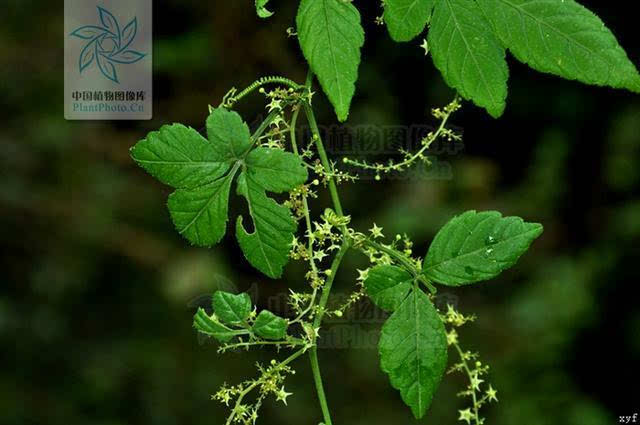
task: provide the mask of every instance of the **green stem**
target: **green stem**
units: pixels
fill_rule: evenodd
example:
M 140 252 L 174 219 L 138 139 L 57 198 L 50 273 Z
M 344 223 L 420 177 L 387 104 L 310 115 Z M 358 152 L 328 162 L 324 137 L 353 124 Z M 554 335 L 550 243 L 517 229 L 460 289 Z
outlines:
M 321 163 L 328 178 L 329 191 L 336 214 L 340 217 L 344 216 L 343 210 L 334 177 L 332 168 L 322 141 L 314 113 L 309 102 L 303 102 L 303 106 L 313 137 Z M 319 329 L 324 315 L 334 280 L 345 253 L 351 246 L 351 242 L 348 236 L 346 225 L 342 225 L 343 237 L 343 242 L 331 265 L 330 273 L 323 287 L 321 298 L 318 307 L 313 323 L 313 332 Z M 314 334 L 313 339 L 313 344 L 309 354 L 311 366 L 317 393 L 324 420 L 325 425 L 332 425 L 332 422 L 322 381 L 319 364 L 317 350 L 316 336 Z M 311 90 L 313 75 L 310 69 L 307 75 L 305 86 L 307 90 Z
M 317 270 L 313 256 L 313 241 L 314 241 L 311 221 L 309 208 L 307 199 L 306 195 L 302 197 L 303 208 L 303 212 L 307 229 L 309 241 L 308 242 L 308 249 L 310 257 L 310 264 L 312 268 L 313 272 L 317 274 Z M 298 115 L 300 110 L 296 109 L 293 114 L 290 127 L 290 138 L 293 152 L 299 157 L 299 152 L 296 140 L 296 127 Z
M 476 425 L 480 425 L 479 410 L 475 388 L 473 386 L 473 376 L 465 358 L 463 351 L 458 343 L 453 343 L 454 346 L 461 360 L 464 369 L 469 379 L 470 383 L 470 389 L 472 397 L 473 407 L 473 414 Z
M 312 332 L 315 332 L 320 327 L 324 315 L 334 279 L 337 273 L 339 267 L 345 254 L 351 246 L 350 241 L 345 239 L 339 251 L 332 262 L 330 274 L 327 279 L 324 286 L 316 315 L 314 318 Z M 318 360 L 317 347 L 317 338 L 314 334 L 313 339 L 313 345 L 310 350 L 309 354 L 311 366 L 319 402 L 323 416 L 325 425 L 332 425 L 332 422 L 324 389 Z
M 379 251 L 385 253 L 402 265 L 408 271 L 413 274 L 415 278 L 426 286 L 430 292 L 435 293 L 438 291 L 425 276 L 421 272 L 411 260 L 401 253 L 396 250 L 387 247 L 374 241 L 365 238 L 362 243 Z
M 303 106 L 308 120 L 322 165 L 328 175 L 329 181 L 329 189 L 335 211 L 340 217 L 344 216 L 341 204 L 335 181 L 333 177 L 333 171 L 329 161 L 324 147 L 313 111 L 310 104 L 308 102 L 304 102 Z M 313 75 L 310 70 L 307 76 L 305 87 L 310 91 Z
M 279 341 L 255 341 L 235 343 L 222 346 L 225 351 L 238 348 L 245 348 L 255 346 L 265 346 L 269 345 L 282 346 L 302 346 L 306 343 L 301 339 L 295 338 L 295 339 Z
M 315 276 L 317 276 L 318 272 L 314 258 L 314 248 L 313 250 L 314 237 L 307 198 L 306 196 L 302 196 L 303 209 L 303 213 L 307 230 L 308 243 L 309 261 L 310 265 Z M 299 157 L 300 157 L 296 139 L 296 129 L 297 121 L 300 110 L 298 107 L 293 113 L 290 126 L 290 138 L 293 152 Z M 311 309 L 314 305 L 318 290 L 314 284 L 312 296 L 307 308 L 302 311 L 290 324 L 299 322 Z
M 241 405 L 244 398 L 246 396 L 258 386 L 263 382 L 261 380 L 257 380 L 245 389 L 240 394 L 236 400 L 235 406 L 231 414 L 227 419 L 226 425 L 232 424 L 236 415 L 236 410 L 239 405 Z M 292 362 L 305 353 L 306 347 L 297 351 L 290 356 L 278 365 L 277 368 L 281 370 L 283 368 Z
M 414 162 L 423 157 L 425 152 L 430 148 L 432 144 L 442 136 L 446 129 L 446 125 L 452 114 L 458 109 L 459 101 L 459 96 L 456 94 L 455 98 L 448 106 L 443 117 L 437 130 L 429 135 L 423 141 L 423 145 L 418 151 L 406 158 L 401 162 L 386 166 L 381 164 L 368 164 L 365 162 L 356 161 L 345 158 L 345 162 L 363 169 L 387 172 L 394 170 L 400 171 L 405 167 L 411 166 Z M 449 110 L 448 108 L 452 106 Z
M 318 311 L 313 322 L 313 327 L 316 328 L 321 325 L 332 286 L 339 267 L 345 254 L 351 247 L 351 241 L 349 240 L 345 238 L 338 252 L 334 258 L 330 269 L 330 273 L 324 285 L 320 301 L 318 307 Z
M 325 394 L 319 365 L 317 351 L 317 347 L 312 347 L 309 352 L 309 356 L 317 394 L 319 403 L 321 408 L 324 420 L 324 425 L 332 425 L 332 421 Z
M 258 140 L 279 114 L 281 112 L 274 110 L 268 114 L 266 118 L 264 119 L 256 130 L 251 137 L 254 145 Z
M 336 214 L 340 217 L 344 216 L 336 184 L 333 175 L 332 169 L 324 147 L 313 111 L 309 102 L 304 102 L 303 107 L 312 132 L 313 136 L 321 162 L 329 181 L 329 189 Z M 322 293 L 317 312 L 313 322 L 313 332 L 315 333 L 321 324 L 334 280 L 343 257 L 346 252 L 350 247 L 351 243 L 347 235 L 346 226 L 343 226 L 343 243 L 339 251 L 332 262 L 331 271 L 323 287 Z M 319 402 L 322 412 L 325 425 L 332 425 L 331 417 L 322 381 L 317 352 L 316 337 L 314 333 L 313 340 L 313 344 L 309 354 L 311 366 Z M 307 75 L 305 86 L 310 92 L 313 76 L 313 74 L 310 69 Z
M 418 271 L 414 263 L 408 258 L 397 251 L 393 249 L 386 247 L 383 245 L 374 241 L 367 239 L 363 240 L 363 244 L 373 248 L 381 252 L 385 253 L 397 261 L 410 271 L 417 275 Z

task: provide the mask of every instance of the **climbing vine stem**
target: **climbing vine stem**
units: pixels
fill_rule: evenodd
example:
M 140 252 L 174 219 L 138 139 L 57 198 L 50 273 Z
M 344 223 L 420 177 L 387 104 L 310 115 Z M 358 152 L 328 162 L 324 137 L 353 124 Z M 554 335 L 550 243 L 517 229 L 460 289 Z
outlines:
M 237 174 L 237 192 L 249 201 L 249 214 L 254 224 L 253 233 L 247 233 L 239 218 L 236 229 L 236 237 L 247 260 L 257 269 L 274 279 L 282 276 L 284 266 L 289 259 L 304 260 L 308 266 L 305 278 L 311 286 L 311 292 L 297 292 L 292 287 L 287 301 L 293 312 L 289 318 L 253 307 L 249 295 L 217 291 L 212 298 L 212 313 L 200 307 L 194 316 L 194 328 L 222 343 L 218 352 L 263 347 L 291 350 L 292 354 L 283 361 L 273 359 L 268 365 L 256 364 L 259 376 L 232 386 L 225 384 L 211 398 L 232 407 L 226 424 L 254 425 L 263 402 L 269 395 L 286 404 L 289 394 L 285 389 L 286 376 L 296 372 L 288 365 L 304 354 L 308 355 L 324 425 L 333 424 L 321 373 L 318 352 L 320 333 L 325 317 L 341 317 L 344 311 L 366 295 L 380 308 L 392 313 L 385 327 L 410 335 L 420 331 L 410 316 L 420 314 L 430 321 L 436 355 L 432 357 L 417 356 L 418 349 L 412 351 L 412 358 L 395 355 L 396 344 L 388 342 L 389 330 L 381 336 L 380 353 L 383 364 L 393 363 L 393 369 L 408 368 L 407 361 L 429 370 L 430 377 L 411 376 L 398 387 L 417 418 L 425 415 L 428 400 L 446 369 L 446 345 L 454 345 L 462 360 L 453 369 L 465 373 L 471 382 L 461 394 L 472 399 L 472 407 L 460 411 L 460 420 L 478 425 L 483 421 L 478 412 L 483 404 L 496 400 L 496 392 L 480 378 L 489 370 L 479 362 L 475 353 L 461 351 L 454 328 L 446 334 L 438 317 L 439 313 L 444 323 L 457 328 L 469 320 L 452 309 L 442 315 L 433 304 L 433 297 L 422 293 L 421 283 L 434 295 L 434 282 L 455 286 L 476 282 L 474 267 L 493 277 L 505 268 L 501 264 L 513 264 L 527 247 L 507 253 L 497 261 L 498 245 L 509 238 L 527 238 L 529 243 L 541 233 L 542 226 L 492 212 L 469 211 L 451 220 L 441 232 L 459 235 L 451 243 L 436 238 L 423 260 L 431 265 L 423 269 L 422 259 L 414 256 L 410 236 L 398 234 L 388 241 L 376 223 L 366 235 L 350 227 L 350 216 L 344 213 L 337 185 L 357 178 L 339 170 L 328 156 L 311 104 L 313 73 L 309 70 L 304 86 L 279 76 L 260 79 L 239 93 L 232 89 L 218 108 L 211 108 L 207 124 L 209 145 L 194 130 L 176 123 L 151 133 L 132 150 L 132 157 L 150 173 L 176 189 L 169 201 L 170 214 L 180 232 L 195 245 L 208 246 L 219 241 L 225 235 L 230 187 Z M 367 256 L 370 266 L 358 271 L 356 287 L 343 305 L 329 307 L 333 286 L 345 256 L 351 247 Z M 449 117 L 460 106 L 457 97 L 449 106 L 433 110 L 441 125 L 424 139 L 422 148 L 402 163 L 387 169 L 398 171 L 425 156 L 427 148 L 440 136 L 454 141 L 457 136 L 446 128 Z M 236 102 L 255 90 L 266 96 L 268 114 L 251 135 L 247 124 L 233 108 Z M 312 220 L 310 200 L 317 197 L 315 187 L 322 184 L 329 189 L 332 208 L 326 208 L 316 221 Z M 297 137 L 298 119 L 304 111 L 311 134 L 310 140 L 303 144 Z M 267 192 L 288 193 L 289 199 L 280 203 L 268 196 Z M 416 400 L 406 397 L 418 385 L 424 399 Z M 303 222 L 306 229 L 303 242 L 296 235 L 298 221 Z M 412 313 L 405 302 L 410 292 L 416 304 Z M 474 230 L 479 222 L 492 224 L 478 234 Z M 267 256 L 262 237 L 273 239 Z M 483 251 L 483 255 L 471 258 L 468 253 L 459 255 L 463 248 L 472 253 Z M 267 92 L 262 87 L 268 84 L 277 84 L 274 89 Z M 508 229 L 512 234 L 496 233 L 495 229 Z M 287 134 L 292 150 L 287 149 Z M 319 177 L 309 179 L 310 172 Z
M 333 169 L 328 159 L 316 120 L 310 102 L 304 102 L 303 105 L 312 134 L 313 140 L 316 146 L 318 154 L 325 171 L 329 177 L 329 182 L 328 182 L 330 194 L 336 212 L 340 217 L 344 216 L 340 199 L 335 181 L 333 177 Z M 305 86 L 310 91 L 313 78 L 313 74 L 310 70 L 307 75 Z

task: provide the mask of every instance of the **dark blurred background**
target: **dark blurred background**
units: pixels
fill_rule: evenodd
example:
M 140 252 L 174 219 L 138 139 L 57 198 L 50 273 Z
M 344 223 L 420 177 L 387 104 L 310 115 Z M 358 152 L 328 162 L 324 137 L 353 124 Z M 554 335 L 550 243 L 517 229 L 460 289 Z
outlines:
M 178 425 L 221 424 L 226 410 L 208 397 L 224 382 L 236 383 L 255 373 L 254 363 L 278 356 L 269 350 L 217 356 L 215 345 L 201 342 L 190 327 L 195 306 L 218 287 L 251 290 L 261 307 L 290 288 L 303 289 L 301 264 L 290 264 L 283 280 L 271 281 L 249 268 L 229 233 L 222 244 L 209 250 L 190 247 L 174 230 L 164 204 L 170 191 L 133 165 L 127 150 L 148 132 L 165 123 L 180 122 L 202 128 L 209 103 L 217 105 L 230 86 L 243 87 L 259 75 L 282 74 L 302 82 L 306 68 L 295 39 L 286 37 L 286 28 L 293 25 L 297 1 L 271 1 L 275 16 L 267 21 L 256 18 L 252 1 L 215 2 L 165 0 L 154 5 L 154 119 L 149 122 L 68 122 L 63 119 L 63 2 L 3 0 L 0 13 L 0 214 L 2 289 L 0 296 L 0 424 L 107 425 L 132 424 Z M 477 351 L 492 367 L 490 376 L 501 402 L 486 409 L 487 425 L 542 424 L 602 425 L 617 423 L 619 416 L 639 411 L 640 314 L 638 292 L 640 246 L 640 97 L 626 92 L 586 86 L 536 73 L 512 59 L 507 113 L 497 121 L 469 103 L 451 121 L 464 135 L 464 148 L 438 155 L 444 174 L 376 182 L 369 180 L 341 187 L 344 205 L 359 230 L 366 230 L 374 220 L 388 236 L 406 232 L 416 241 L 416 253 L 422 256 L 437 229 L 453 215 L 468 209 L 495 209 L 545 224 L 545 233 L 515 267 L 492 282 L 446 292 L 464 313 L 476 313 L 478 320 L 461 331 L 464 346 Z M 357 0 L 367 31 L 359 82 L 348 126 L 433 124 L 428 109 L 446 104 L 453 96 L 416 42 L 396 45 L 374 21 L 379 8 Z M 336 424 L 407 424 L 416 423 L 379 368 L 375 340 L 379 325 L 356 315 L 328 326 L 341 329 L 338 340 L 329 338 L 320 354 L 330 403 Z M 287 381 L 289 408 L 270 401 L 263 408 L 261 424 L 317 424 L 321 419 L 306 360 L 295 363 L 298 373 Z M 623 3 L 583 2 L 605 20 L 636 64 L 640 62 L 636 17 Z M 424 423 L 453 424 L 466 402 L 454 396 L 464 383 L 460 376 L 446 378 Z M 336 292 L 346 294 L 353 285 L 363 257 L 351 254 L 336 281 Z M 265 113 L 258 94 L 238 106 L 248 122 Z M 336 120 L 324 99 L 316 95 L 319 122 L 332 126 Z M 324 195 L 314 203 L 317 212 L 329 205 Z

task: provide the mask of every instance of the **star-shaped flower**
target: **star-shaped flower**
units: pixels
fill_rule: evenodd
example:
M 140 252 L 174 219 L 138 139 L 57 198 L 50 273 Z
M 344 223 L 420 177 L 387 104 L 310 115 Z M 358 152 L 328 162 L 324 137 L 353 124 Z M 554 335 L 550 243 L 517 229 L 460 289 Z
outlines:
M 498 401 L 497 396 L 497 392 L 490 384 L 486 392 L 487 397 L 489 401 Z
M 271 102 L 267 105 L 267 109 L 271 112 L 274 110 L 282 110 L 281 100 L 275 99 L 275 98 L 271 100 Z
M 286 405 L 287 405 L 287 401 L 286 400 L 288 396 L 292 395 L 292 393 L 287 393 L 284 388 L 284 385 L 276 394 L 276 401 L 281 401 Z
M 470 424 L 472 419 L 473 419 L 473 415 L 470 408 L 468 408 L 464 410 L 459 410 L 459 420 L 461 421 L 465 421 L 469 424 Z
M 367 279 L 368 275 L 369 269 L 362 270 L 358 269 L 356 269 L 358 273 L 357 281 L 363 281 Z
M 383 228 L 382 227 L 378 227 L 376 223 L 374 223 L 372 228 L 370 229 L 369 230 L 373 238 L 383 238 L 384 236 L 382 232 Z
M 470 383 L 473 390 L 479 391 L 480 387 L 479 389 L 481 383 L 485 381 L 479 378 L 477 373 L 475 373 L 471 378 Z
M 317 261 L 322 261 L 324 257 L 328 256 L 327 255 L 324 251 L 320 250 L 314 252 L 313 259 Z

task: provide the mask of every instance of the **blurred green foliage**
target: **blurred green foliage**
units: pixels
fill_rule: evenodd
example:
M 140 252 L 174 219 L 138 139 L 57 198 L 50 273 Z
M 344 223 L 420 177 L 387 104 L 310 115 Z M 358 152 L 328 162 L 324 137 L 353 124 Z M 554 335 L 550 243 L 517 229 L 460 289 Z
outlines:
M 170 0 L 155 4 L 154 120 L 147 122 L 67 122 L 63 120 L 62 9 L 58 3 L 6 0 L 0 18 L 0 194 L 3 285 L 0 294 L 0 338 L 4 362 L 0 376 L 0 408 L 3 424 L 115 425 L 120 424 L 219 424 L 225 410 L 208 398 L 221 383 L 240 381 L 255 361 L 267 361 L 277 354 L 264 350 L 240 356 L 230 353 L 218 357 L 214 344 L 200 341 L 190 327 L 193 311 L 215 288 L 249 290 L 263 307 L 289 287 L 302 287 L 300 264 L 290 264 L 282 281 L 270 281 L 248 267 L 231 236 L 211 251 L 191 247 L 175 233 L 164 206 L 168 191 L 132 164 L 127 151 L 145 133 L 167 122 L 183 122 L 200 128 L 210 103 L 217 104 L 231 86 L 241 87 L 260 75 L 283 74 L 300 81 L 306 72 L 295 41 L 284 33 L 292 24 L 296 2 L 273 2 L 274 17 L 259 21 L 247 0 L 227 4 Z M 491 376 L 501 402 L 487 410 L 488 425 L 537 424 L 605 425 L 637 408 L 637 383 L 640 376 L 640 313 L 637 286 L 640 245 L 640 99 L 631 94 L 580 85 L 536 74 L 513 62 L 509 108 L 498 122 L 470 104 L 452 122 L 465 132 L 464 151 L 439 157 L 450 169 L 452 178 L 367 181 L 342 187 L 345 207 L 360 230 L 375 221 L 388 235 L 407 232 L 419 245 L 415 250 L 422 254 L 438 228 L 454 214 L 467 209 L 495 209 L 545 224 L 545 233 L 516 267 L 491 283 L 448 292 L 463 313 L 477 313 L 478 321 L 463 330 L 462 343 L 492 365 Z M 372 22 L 380 10 L 359 1 L 368 35 L 357 93 L 348 125 L 429 124 L 428 108 L 446 103 L 452 95 L 416 44 L 396 45 Z M 325 349 L 319 354 L 336 421 L 346 424 L 413 424 L 413 419 L 379 369 L 374 341 L 361 347 Z M 287 389 L 294 393 L 286 410 L 265 405 L 262 424 L 315 423 L 320 419 L 306 361 L 299 361 Z M 593 0 L 587 5 L 604 17 L 638 64 L 635 21 L 620 3 L 607 9 Z M 445 380 L 424 423 L 454 424 L 461 401 L 454 397 L 463 381 L 456 376 Z M 239 107 L 248 122 L 263 112 L 257 95 Z M 357 275 L 346 272 L 336 280 L 336 291 L 348 292 Z M 320 121 L 331 126 L 335 117 L 319 95 Z M 351 317 L 355 331 L 375 332 L 379 325 Z M 344 271 L 363 264 L 361 257 L 350 255 Z M 316 205 L 328 205 L 324 195 Z

